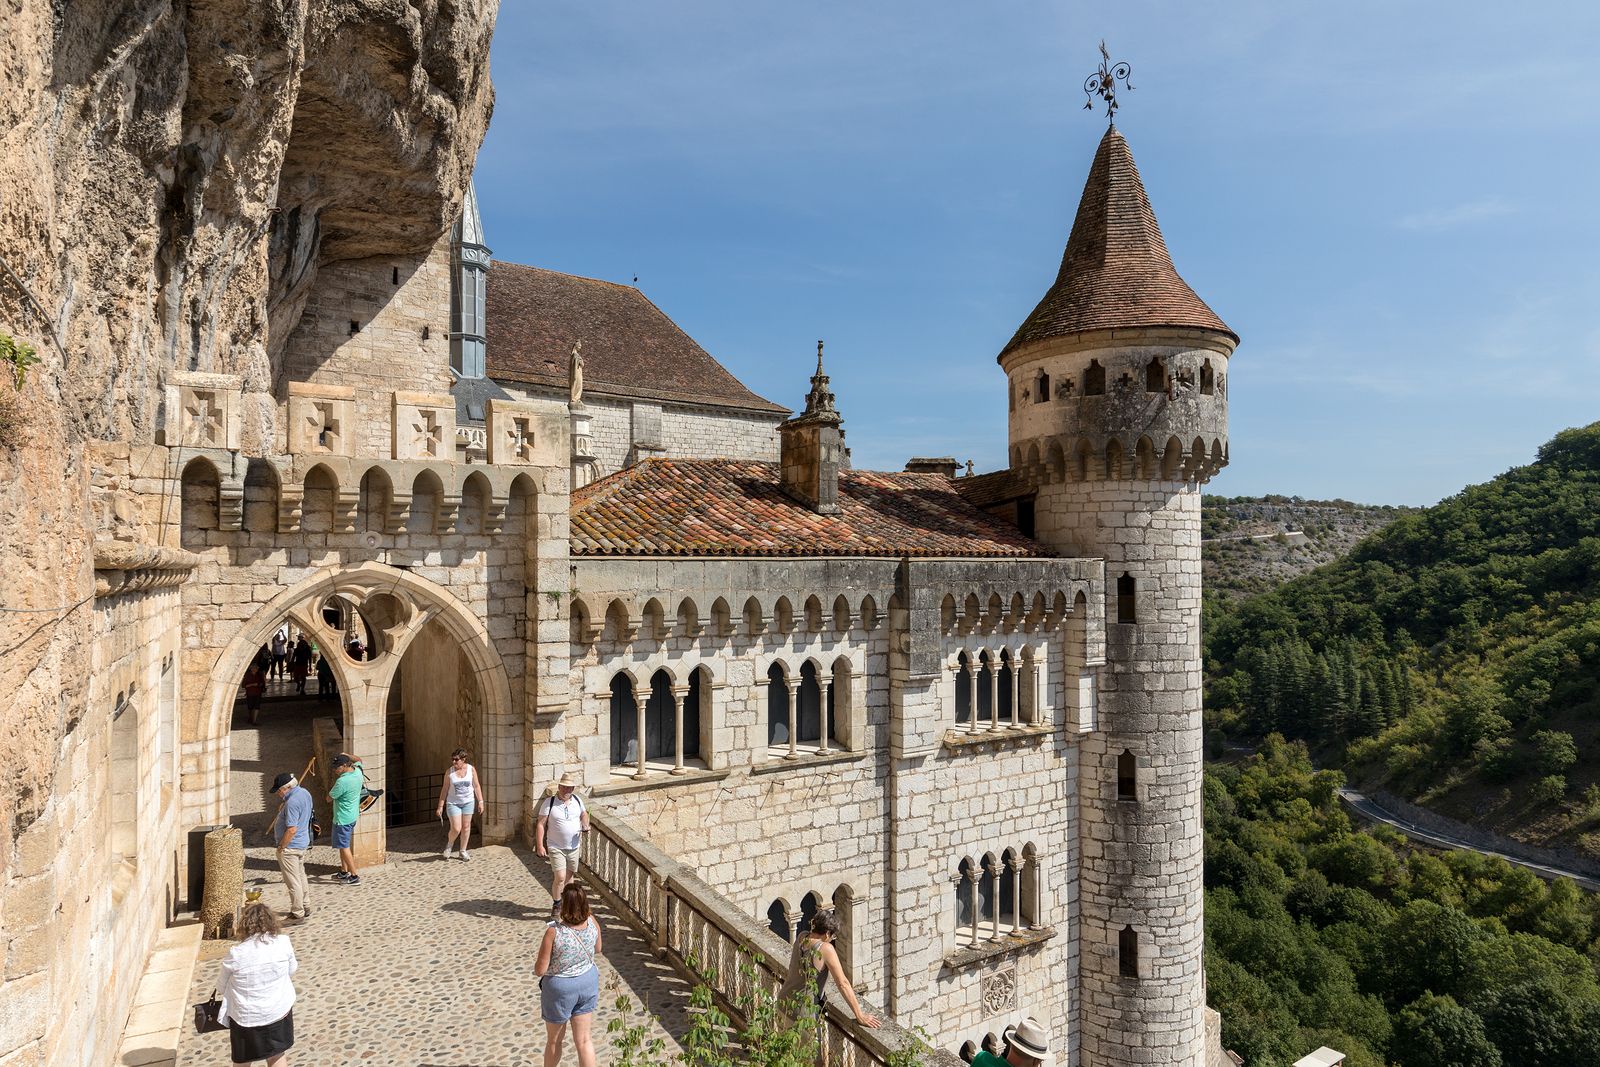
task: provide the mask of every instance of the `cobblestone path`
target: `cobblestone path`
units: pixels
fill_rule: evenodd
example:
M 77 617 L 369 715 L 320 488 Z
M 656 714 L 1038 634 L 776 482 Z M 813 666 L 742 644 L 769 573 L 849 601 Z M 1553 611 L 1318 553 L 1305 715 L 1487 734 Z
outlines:
M 522 845 L 473 847 L 470 862 L 440 856 L 443 834 L 435 824 L 390 831 L 387 864 L 362 871 L 363 885 L 348 888 L 332 881 L 338 855 L 323 843 L 308 858 L 311 918 L 288 929 L 297 953 L 296 1044 L 289 1057 L 296 1067 L 377 1064 L 425 1067 L 504 1067 L 542 1063 L 544 1035 L 532 965 L 550 913 L 547 864 Z M 265 900 L 282 913 L 288 905 L 270 842 L 260 831 L 267 819 L 263 784 L 284 767 L 298 774 L 309 757 L 310 718 L 331 713 L 327 705 L 268 702 L 259 732 L 237 715 L 233 733 L 235 821 L 246 833 L 246 887 L 262 886 Z M 604 931 L 601 1004 L 593 1028 L 599 1064 L 612 1062 L 606 1028 L 619 992 L 658 1017 L 651 1030 L 677 1051 L 689 990 L 670 968 L 654 958 L 646 941 L 603 906 L 596 911 Z M 227 1033 L 196 1035 L 189 1027 L 181 1039 L 179 1063 L 187 1065 L 227 1064 L 230 1057 Z M 213 989 L 228 942 L 207 942 L 197 965 L 190 1002 L 204 1000 Z M 561 1063 L 576 1064 L 569 1034 Z

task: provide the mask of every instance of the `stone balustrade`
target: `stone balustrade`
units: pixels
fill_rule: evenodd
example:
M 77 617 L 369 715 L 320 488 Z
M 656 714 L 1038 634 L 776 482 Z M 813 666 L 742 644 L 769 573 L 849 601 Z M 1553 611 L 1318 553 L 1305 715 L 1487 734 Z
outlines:
M 598 800 L 588 802 L 593 833 L 587 839 L 584 858 L 594 885 L 629 922 L 650 935 L 656 953 L 693 979 L 708 982 L 722 1007 L 738 1020 L 737 1004 L 749 996 L 754 982 L 774 995 L 785 977 L 790 946 L 683 865 L 670 858 Z M 829 1064 L 833 1067 L 863 1067 L 870 1064 L 888 1064 L 894 1051 L 919 1039 L 887 1019 L 875 1030 L 859 1025 L 836 990 L 829 988 L 825 1022 Z M 961 1064 L 953 1054 L 924 1048 L 923 1062 L 944 1067 Z M 863 1000 L 863 1008 L 882 1017 L 883 1013 Z M 754 965 L 753 969 L 740 966 L 746 958 Z

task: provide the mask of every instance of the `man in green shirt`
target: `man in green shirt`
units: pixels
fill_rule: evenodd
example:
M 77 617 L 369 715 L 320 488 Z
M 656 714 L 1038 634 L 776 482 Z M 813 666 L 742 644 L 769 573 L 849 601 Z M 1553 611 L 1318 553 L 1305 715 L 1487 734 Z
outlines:
M 1049 1033 L 1033 1019 L 1029 1018 L 1016 1025 L 1005 1029 L 1002 1036 L 1007 1049 L 1003 1058 L 985 1050 L 979 1050 L 971 1060 L 971 1067 L 1033 1067 L 1050 1062 Z
M 341 752 L 332 761 L 336 781 L 327 795 L 333 806 L 333 842 L 339 851 L 342 870 L 334 878 L 345 885 L 359 885 L 361 880 L 356 868 L 352 844 L 355 827 L 359 813 L 359 806 L 364 776 L 361 763 L 349 754 Z

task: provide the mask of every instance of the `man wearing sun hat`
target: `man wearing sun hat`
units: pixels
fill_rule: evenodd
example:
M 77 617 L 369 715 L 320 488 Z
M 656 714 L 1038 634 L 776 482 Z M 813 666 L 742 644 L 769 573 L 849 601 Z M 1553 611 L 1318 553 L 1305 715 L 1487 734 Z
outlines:
M 549 856 L 552 872 L 552 897 L 558 908 L 562 890 L 569 879 L 578 873 L 581 834 L 589 830 L 589 818 L 583 801 L 577 794 L 578 777 L 571 772 L 564 772 L 557 782 L 555 791 L 544 799 L 536 810 L 535 844 L 539 856 Z
M 1053 1063 L 1049 1048 L 1049 1033 L 1032 1018 L 1026 1018 L 1020 1023 L 1006 1028 L 1002 1034 L 1006 1049 L 1004 1059 L 985 1050 L 978 1051 L 971 1061 L 972 1067 L 1031 1067 Z

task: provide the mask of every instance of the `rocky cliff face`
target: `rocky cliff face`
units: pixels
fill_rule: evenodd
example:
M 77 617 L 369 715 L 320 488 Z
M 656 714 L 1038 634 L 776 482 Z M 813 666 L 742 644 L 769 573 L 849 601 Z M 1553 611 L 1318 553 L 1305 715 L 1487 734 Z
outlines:
M 492 109 L 488 57 L 496 0 L 0 0 L 0 34 L 10 54 L 0 69 L 0 330 L 35 345 L 40 356 L 18 398 L 28 424 L 0 444 L 0 723 L 0 749 L 21 773 L 0 787 L 0 872 L 17 834 L 45 810 L 61 740 L 83 714 L 88 673 L 88 623 L 93 594 L 92 545 L 98 536 L 158 540 L 161 532 L 120 526 L 115 486 L 91 486 L 85 447 L 91 440 L 151 441 L 165 381 L 175 371 L 238 373 L 244 382 L 245 452 L 261 451 L 273 440 L 273 388 L 287 340 L 320 267 L 337 260 L 423 252 L 449 228 Z

